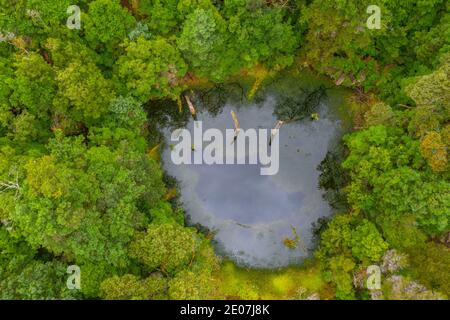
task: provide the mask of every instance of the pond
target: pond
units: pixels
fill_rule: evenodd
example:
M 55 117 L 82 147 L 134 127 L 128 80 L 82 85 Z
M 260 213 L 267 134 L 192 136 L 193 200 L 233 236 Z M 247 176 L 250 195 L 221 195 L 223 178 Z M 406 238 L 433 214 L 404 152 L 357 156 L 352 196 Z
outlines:
M 317 168 L 329 150 L 338 140 L 344 130 L 342 118 L 337 111 L 343 104 L 343 95 L 327 88 L 326 94 L 309 107 L 307 116 L 288 121 L 279 129 L 279 171 L 273 175 L 260 175 L 260 164 L 223 165 L 217 164 L 174 164 L 171 158 L 174 144 L 170 140 L 174 127 L 166 127 L 163 131 L 166 143 L 162 153 L 163 166 L 167 173 L 177 179 L 183 207 L 188 217 L 188 224 L 199 224 L 213 232 L 217 253 L 230 258 L 239 264 L 254 267 L 275 268 L 297 263 L 307 256 L 313 245 L 312 224 L 332 213 L 330 206 L 323 198 L 324 191 L 318 188 L 319 172 Z M 283 77 L 260 89 L 257 96 L 250 102 L 242 96 L 238 85 L 200 92 L 190 93 L 197 111 L 197 120 L 202 122 L 203 132 L 209 128 L 215 128 L 223 131 L 235 128 L 230 113 L 235 112 L 242 130 L 251 128 L 271 130 L 280 118 L 286 105 L 304 106 L 305 98 L 319 86 L 317 81 L 305 80 L 295 77 Z M 183 127 L 193 132 L 195 121 L 191 118 L 183 123 Z M 312 111 L 319 116 L 313 120 L 310 115 Z M 299 109 L 291 114 L 300 114 Z

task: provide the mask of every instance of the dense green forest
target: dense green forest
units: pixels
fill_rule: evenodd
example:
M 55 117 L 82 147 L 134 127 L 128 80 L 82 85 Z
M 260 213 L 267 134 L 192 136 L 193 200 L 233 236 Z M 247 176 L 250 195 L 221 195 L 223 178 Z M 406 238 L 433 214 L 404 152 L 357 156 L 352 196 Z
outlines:
M 450 177 L 449 173 L 450 119 L 450 2 L 441 0 L 57 0 L 0 0 L 0 299 L 426 299 L 447 299 L 450 295 Z M 156 108 L 176 108 L 188 113 L 182 93 L 204 86 L 221 84 L 240 79 L 247 82 L 246 95 L 251 99 L 260 85 L 283 70 L 314 73 L 352 91 L 348 101 L 352 116 L 352 131 L 343 137 L 340 149 L 329 153 L 322 163 L 321 187 L 327 190 L 327 198 L 337 211 L 331 218 L 317 226 L 318 244 L 314 254 L 301 265 L 275 270 L 245 269 L 215 255 L 209 234 L 185 225 L 184 210 L 173 201 L 173 185 L 161 168 L 157 148 L 159 140 L 152 117 Z M 381 289 L 369 291 L 365 284 L 368 265 L 381 266 Z M 70 290 L 66 285 L 68 265 L 81 267 L 81 290 Z M 369 29 L 366 25 L 369 4 L 381 8 L 381 29 Z M 69 6 L 78 5 L 81 11 L 80 28 L 68 28 Z

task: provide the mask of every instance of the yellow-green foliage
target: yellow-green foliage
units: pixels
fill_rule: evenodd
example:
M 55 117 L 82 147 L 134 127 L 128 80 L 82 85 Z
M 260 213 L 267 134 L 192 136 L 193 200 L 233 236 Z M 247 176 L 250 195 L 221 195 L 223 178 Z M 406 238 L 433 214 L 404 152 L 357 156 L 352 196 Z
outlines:
M 430 166 L 434 172 L 441 172 L 446 171 L 448 158 L 447 152 L 447 148 L 445 144 L 442 140 L 442 138 L 440 134 L 436 132 L 430 132 L 421 140 L 420 150 L 422 155 L 427 161 Z
M 311 294 L 318 293 L 321 298 L 325 298 L 328 294 L 326 284 L 322 279 L 318 266 L 313 265 L 308 268 L 298 267 L 290 267 L 277 270 L 270 270 L 250 269 L 239 267 L 231 262 L 227 261 L 222 264 L 221 270 L 217 273 L 218 283 L 218 296 L 233 299 L 292 299 L 305 298 Z M 298 292 L 306 292 L 300 297 Z
M 264 80 L 270 77 L 271 73 L 267 68 L 262 65 L 256 65 L 251 69 L 247 71 L 247 75 L 255 79 L 255 81 L 247 95 L 248 99 L 252 99 L 260 87 Z

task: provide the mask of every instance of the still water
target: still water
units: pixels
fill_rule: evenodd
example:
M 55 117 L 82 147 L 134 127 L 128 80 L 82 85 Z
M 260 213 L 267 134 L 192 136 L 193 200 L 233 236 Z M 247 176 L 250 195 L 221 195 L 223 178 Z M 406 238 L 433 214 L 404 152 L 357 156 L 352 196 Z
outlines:
M 282 126 L 279 132 L 279 172 L 271 176 L 260 176 L 260 165 L 205 165 L 175 165 L 171 160 L 171 148 L 170 135 L 173 129 L 163 131 L 167 142 L 162 155 L 163 165 L 167 173 L 178 180 L 182 203 L 190 224 L 199 224 L 207 228 L 215 234 L 216 251 L 234 260 L 239 264 L 255 267 L 279 267 L 298 262 L 307 255 L 312 246 L 312 224 L 322 217 L 328 216 L 333 212 L 327 202 L 322 198 L 323 192 L 318 186 L 319 171 L 317 169 L 327 152 L 342 133 L 341 122 L 334 111 L 338 102 L 331 99 L 326 99 L 318 104 L 315 111 L 319 116 L 319 120 L 313 121 L 308 117 L 302 120 L 288 123 Z M 195 103 L 198 110 L 197 120 L 202 121 L 204 131 L 210 128 L 215 128 L 223 131 L 234 128 L 230 112 L 235 111 L 242 129 L 272 129 L 278 120 L 274 112 L 283 102 L 282 93 L 271 90 L 266 90 L 258 97 L 257 102 L 225 100 L 220 109 L 212 112 L 198 98 Z M 285 238 L 295 239 L 296 248 L 289 248 L 282 242 Z M 194 121 L 190 119 L 185 126 L 193 135 Z

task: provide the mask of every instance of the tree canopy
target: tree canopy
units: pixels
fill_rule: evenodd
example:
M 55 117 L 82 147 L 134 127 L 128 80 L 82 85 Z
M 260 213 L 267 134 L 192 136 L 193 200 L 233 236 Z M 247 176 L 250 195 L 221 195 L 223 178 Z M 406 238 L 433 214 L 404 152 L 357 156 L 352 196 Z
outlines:
M 150 0 L 146 1 L 80 0 L 76 4 L 80 10 L 80 29 L 67 27 L 70 0 L 0 0 L 0 299 L 122 299 L 305 298 L 305 291 L 328 299 L 433 298 L 450 297 L 449 259 L 450 187 L 449 173 L 450 119 L 450 2 L 443 0 L 382 0 L 375 2 L 364 0 L 268 0 Z M 192 91 L 235 83 L 243 95 L 252 100 L 260 85 L 282 71 L 302 76 L 308 72 L 325 78 L 332 87 L 345 87 L 349 93 L 347 105 L 352 123 L 335 151 L 330 151 L 320 166 L 320 185 L 335 214 L 319 224 L 315 252 L 304 265 L 276 271 L 242 270 L 218 258 L 213 245 L 214 231 L 186 225 L 186 217 L 172 178 L 165 175 L 157 154 L 164 142 L 158 129 L 167 121 L 185 119 L 190 115 L 183 98 Z M 303 102 L 285 100 L 275 113 L 282 121 L 299 121 L 312 116 L 311 100 L 319 100 L 326 87 L 311 92 L 304 90 Z M 373 292 L 362 285 L 369 265 L 392 265 L 400 256 L 409 263 L 382 271 L 383 287 Z M 66 285 L 68 265 L 81 266 L 81 290 L 69 290 Z M 367 28 L 368 5 L 377 5 L 381 13 L 380 29 Z

